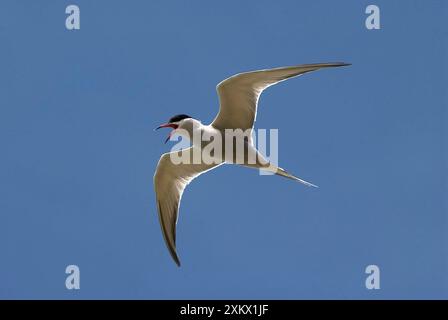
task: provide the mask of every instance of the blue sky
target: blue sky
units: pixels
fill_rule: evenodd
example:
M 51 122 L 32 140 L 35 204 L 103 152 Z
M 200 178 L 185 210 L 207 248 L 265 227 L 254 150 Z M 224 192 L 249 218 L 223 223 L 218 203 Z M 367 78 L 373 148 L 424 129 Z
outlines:
M 97 298 L 176 299 L 256 298 L 271 299 L 337 299 L 448 298 L 447 255 L 446 150 L 446 77 L 447 9 L 444 1 L 160 1 L 6 1 L 0 2 L 0 149 L 0 298 L 33 298 L 88 299 Z M 279 162 L 283 168 L 321 186 L 315 190 L 279 177 L 259 176 L 256 171 L 225 165 L 196 179 L 184 193 L 178 227 L 178 250 L 183 266 L 178 269 L 169 256 L 160 231 L 151 179 L 160 155 L 171 147 L 163 144 L 165 135 L 152 129 L 176 113 L 188 113 L 206 123 L 213 119 L 219 107 L 215 87 L 220 80 L 239 72 L 296 64 L 345 60 L 353 64 L 350 68 L 325 70 L 294 79 L 268 89 L 261 97 L 257 128 L 279 128 Z M 381 30 L 368 31 L 364 25 L 366 5 L 373 3 L 381 8 Z M 76 263 L 81 269 L 81 290 L 70 291 L 65 288 L 65 266 Z M 65 30 L 65 6 L 76 3 L 81 9 L 81 30 Z M 381 269 L 381 290 L 366 290 L 364 268 L 373 263 Z

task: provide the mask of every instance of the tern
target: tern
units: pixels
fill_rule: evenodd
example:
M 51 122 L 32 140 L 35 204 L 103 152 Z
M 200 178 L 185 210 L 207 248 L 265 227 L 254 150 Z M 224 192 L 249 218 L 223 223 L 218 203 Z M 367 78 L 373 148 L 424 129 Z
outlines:
M 235 155 L 230 159 L 221 155 L 217 155 L 212 163 L 204 161 L 197 162 L 193 160 L 194 149 L 202 149 L 208 144 L 204 141 L 196 142 L 192 138 L 196 133 L 213 135 L 220 134 L 226 139 L 228 129 L 245 131 L 253 129 L 256 118 L 259 96 L 268 87 L 288 79 L 321 69 L 346 66 L 350 64 L 340 62 L 332 63 L 309 64 L 239 73 L 224 80 L 217 85 L 217 91 L 220 103 L 219 112 L 211 124 L 203 125 L 200 121 L 185 114 L 177 115 L 169 119 L 168 123 L 162 124 L 158 128 L 173 128 L 165 142 L 165 143 L 176 133 L 190 140 L 192 145 L 188 148 L 178 151 L 163 154 L 158 163 L 154 176 L 154 183 L 159 219 L 164 239 L 171 255 L 176 264 L 180 267 L 180 261 L 176 249 L 176 226 L 178 218 L 181 198 L 186 186 L 196 177 L 225 163 L 235 163 Z M 242 165 L 248 167 L 268 170 L 275 174 L 291 179 L 312 187 L 316 186 L 293 175 L 278 166 L 274 166 L 258 152 L 249 135 L 238 135 L 235 139 L 240 139 L 244 146 L 244 154 L 257 156 L 255 163 L 247 161 L 248 156 L 244 156 Z M 174 157 L 190 160 L 179 163 L 171 161 Z

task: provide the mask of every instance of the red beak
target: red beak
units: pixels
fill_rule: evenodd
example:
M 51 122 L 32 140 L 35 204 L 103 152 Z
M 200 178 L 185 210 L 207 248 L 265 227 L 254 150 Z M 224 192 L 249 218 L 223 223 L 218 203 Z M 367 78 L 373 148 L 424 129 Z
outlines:
M 174 131 L 174 130 L 178 128 L 178 125 L 176 124 L 170 123 L 166 123 L 164 124 L 163 124 L 156 128 L 155 130 L 157 130 L 161 128 L 165 128 L 169 127 L 173 129 L 169 134 L 165 141 L 166 144 L 169 140 L 170 140 L 171 136 Z
M 166 123 L 164 124 L 163 124 L 156 128 L 155 130 L 157 130 L 161 128 L 172 127 L 170 128 L 177 129 L 178 127 L 178 125 L 176 124 L 170 123 Z

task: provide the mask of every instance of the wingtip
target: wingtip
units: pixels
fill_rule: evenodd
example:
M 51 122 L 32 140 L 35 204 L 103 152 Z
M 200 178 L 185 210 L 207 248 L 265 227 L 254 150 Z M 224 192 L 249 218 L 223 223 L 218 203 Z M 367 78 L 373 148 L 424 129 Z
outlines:
M 172 258 L 176 265 L 179 267 L 181 266 L 181 263 L 179 258 L 177 254 L 177 252 L 175 246 L 171 247 L 169 247 L 169 251 Z
M 336 63 L 332 63 L 332 66 L 338 67 L 351 66 L 352 64 L 353 63 L 339 62 L 334 62 Z
M 181 264 L 179 259 L 176 255 L 176 258 L 173 258 L 177 266 L 177 267 L 181 267 Z
M 170 254 L 173 260 L 177 266 L 177 267 L 181 267 L 181 263 L 176 251 L 175 250 L 174 248 L 172 251 L 170 247 Z
M 351 63 L 341 62 L 327 62 L 325 63 L 318 63 L 314 64 L 302 65 L 303 66 L 315 67 L 316 68 L 315 70 L 323 69 L 328 68 L 334 68 L 350 66 L 352 65 Z
M 170 253 L 172 258 L 178 267 L 182 266 L 181 265 L 180 259 L 179 258 L 177 254 L 177 252 L 175 246 L 172 248 L 170 248 Z

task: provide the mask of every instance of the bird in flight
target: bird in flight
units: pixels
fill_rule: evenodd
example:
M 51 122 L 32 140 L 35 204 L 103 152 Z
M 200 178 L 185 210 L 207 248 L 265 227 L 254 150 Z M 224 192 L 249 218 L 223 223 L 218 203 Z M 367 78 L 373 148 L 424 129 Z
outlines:
M 195 150 L 204 149 L 210 141 L 196 141 L 191 137 L 204 135 L 215 136 L 220 135 L 224 139 L 229 138 L 228 132 L 231 128 L 234 132 L 240 129 L 239 134 L 235 134 L 231 137 L 236 143 L 240 142 L 244 146 L 239 152 L 244 154 L 237 163 L 247 167 L 263 169 L 284 177 L 295 180 L 308 186 L 314 187 L 316 186 L 295 176 L 266 160 L 258 151 L 254 145 L 250 135 L 241 134 L 241 132 L 252 132 L 256 117 L 259 98 L 264 89 L 282 81 L 310 72 L 325 68 L 347 66 L 351 64 L 336 62 L 338 63 L 328 63 L 310 64 L 262 70 L 237 74 L 220 82 L 217 86 L 220 104 L 219 112 L 211 124 L 203 125 L 200 121 L 185 114 L 176 115 L 166 123 L 156 128 L 173 128 L 165 142 L 175 133 L 189 139 L 192 145 L 188 148 L 181 150 L 163 154 L 158 163 L 154 178 L 154 184 L 160 224 L 165 241 L 171 255 L 176 264 L 180 267 L 180 261 L 176 249 L 176 228 L 179 212 L 179 207 L 182 195 L 187 185 L 196 177 L 225 163 L 234 163 L 238 155 L 234 148 L 223 156 L 221 152 L 216 152 L 211 156 L 213 161 L 195 161 L 194 156 Z M 176 158 L 184 161 L 172 161 Z M 254 158 L 256 161 L 247 161 Z

